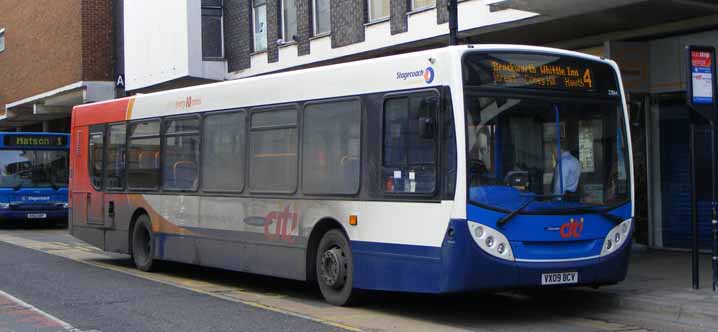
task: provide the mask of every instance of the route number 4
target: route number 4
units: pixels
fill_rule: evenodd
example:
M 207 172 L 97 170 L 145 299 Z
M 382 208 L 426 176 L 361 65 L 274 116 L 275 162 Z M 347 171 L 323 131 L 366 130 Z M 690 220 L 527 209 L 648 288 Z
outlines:
M 584 83 L 588 85 L 589 88 L 592 88 L 592 80 L 591 73 L 589 69 L 586 69 L 584 75 L 583 74 L 583 79 Z

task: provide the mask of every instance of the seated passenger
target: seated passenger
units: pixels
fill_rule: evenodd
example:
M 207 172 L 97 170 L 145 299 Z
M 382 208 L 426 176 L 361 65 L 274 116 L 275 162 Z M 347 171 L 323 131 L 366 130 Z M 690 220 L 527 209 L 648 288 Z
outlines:
M 578 188 L 580 175 L 581 175 L 581 165 L 578 159 L 571 154 L 570 151 L 562 148 L 561 151 L 560 162 L 557 160 L 554 172 L 553 189 L 553 195 L 562 195 L 568 192 L 572 193 L 576 193 Z M 561 178 L 558 177 L 559 169 L 560 164 Z

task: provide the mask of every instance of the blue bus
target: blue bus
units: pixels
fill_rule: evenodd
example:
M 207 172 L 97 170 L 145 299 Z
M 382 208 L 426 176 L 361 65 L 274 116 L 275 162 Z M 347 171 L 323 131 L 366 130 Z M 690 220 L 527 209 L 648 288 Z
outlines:
M 0 224 L 12 223 L 19 224 L 50 224 L 62 226 L 67 225 L 68 197 L 68 170 L 69 135 L 60 133 L 32 132 L 1 132 L 0 137 Z

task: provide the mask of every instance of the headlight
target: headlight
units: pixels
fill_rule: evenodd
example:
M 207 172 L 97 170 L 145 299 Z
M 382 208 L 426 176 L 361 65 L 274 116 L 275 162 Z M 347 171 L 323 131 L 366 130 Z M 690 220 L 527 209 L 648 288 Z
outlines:
M 10 203 L 0 203 L 0 209 L 9 209 L 10 207 Z
M 468 221 L 469 230 L 476 244 L 484 251 L 495 257 L 506 260 L 513 261 L 514 258 L 509 241 L 503 234 L 498 231 L 484 225 L 472 221 Z
M 629 238 L 629 234 L 632 227 L 632 219 L 628 219 L 611 229 L 605 238 L 603 247 L 601 252 L 601 256 L 607 255 L 613 252 L 622 246 Z

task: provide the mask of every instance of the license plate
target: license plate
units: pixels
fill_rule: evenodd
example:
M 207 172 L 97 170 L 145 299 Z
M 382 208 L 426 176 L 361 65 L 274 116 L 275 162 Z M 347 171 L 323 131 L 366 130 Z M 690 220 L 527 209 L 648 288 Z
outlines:
M 42 219 L 47 218 L 47 214 L 45 213 L 29 213 L 31 214 L 27 214 L 27 218 L 30 219 Z
M 574 284 L 578 283 L 578 272 L 561 272 L 559 273 L 545 273 L 541 275 L 541 285 L 548 285 L 569 284 Z

